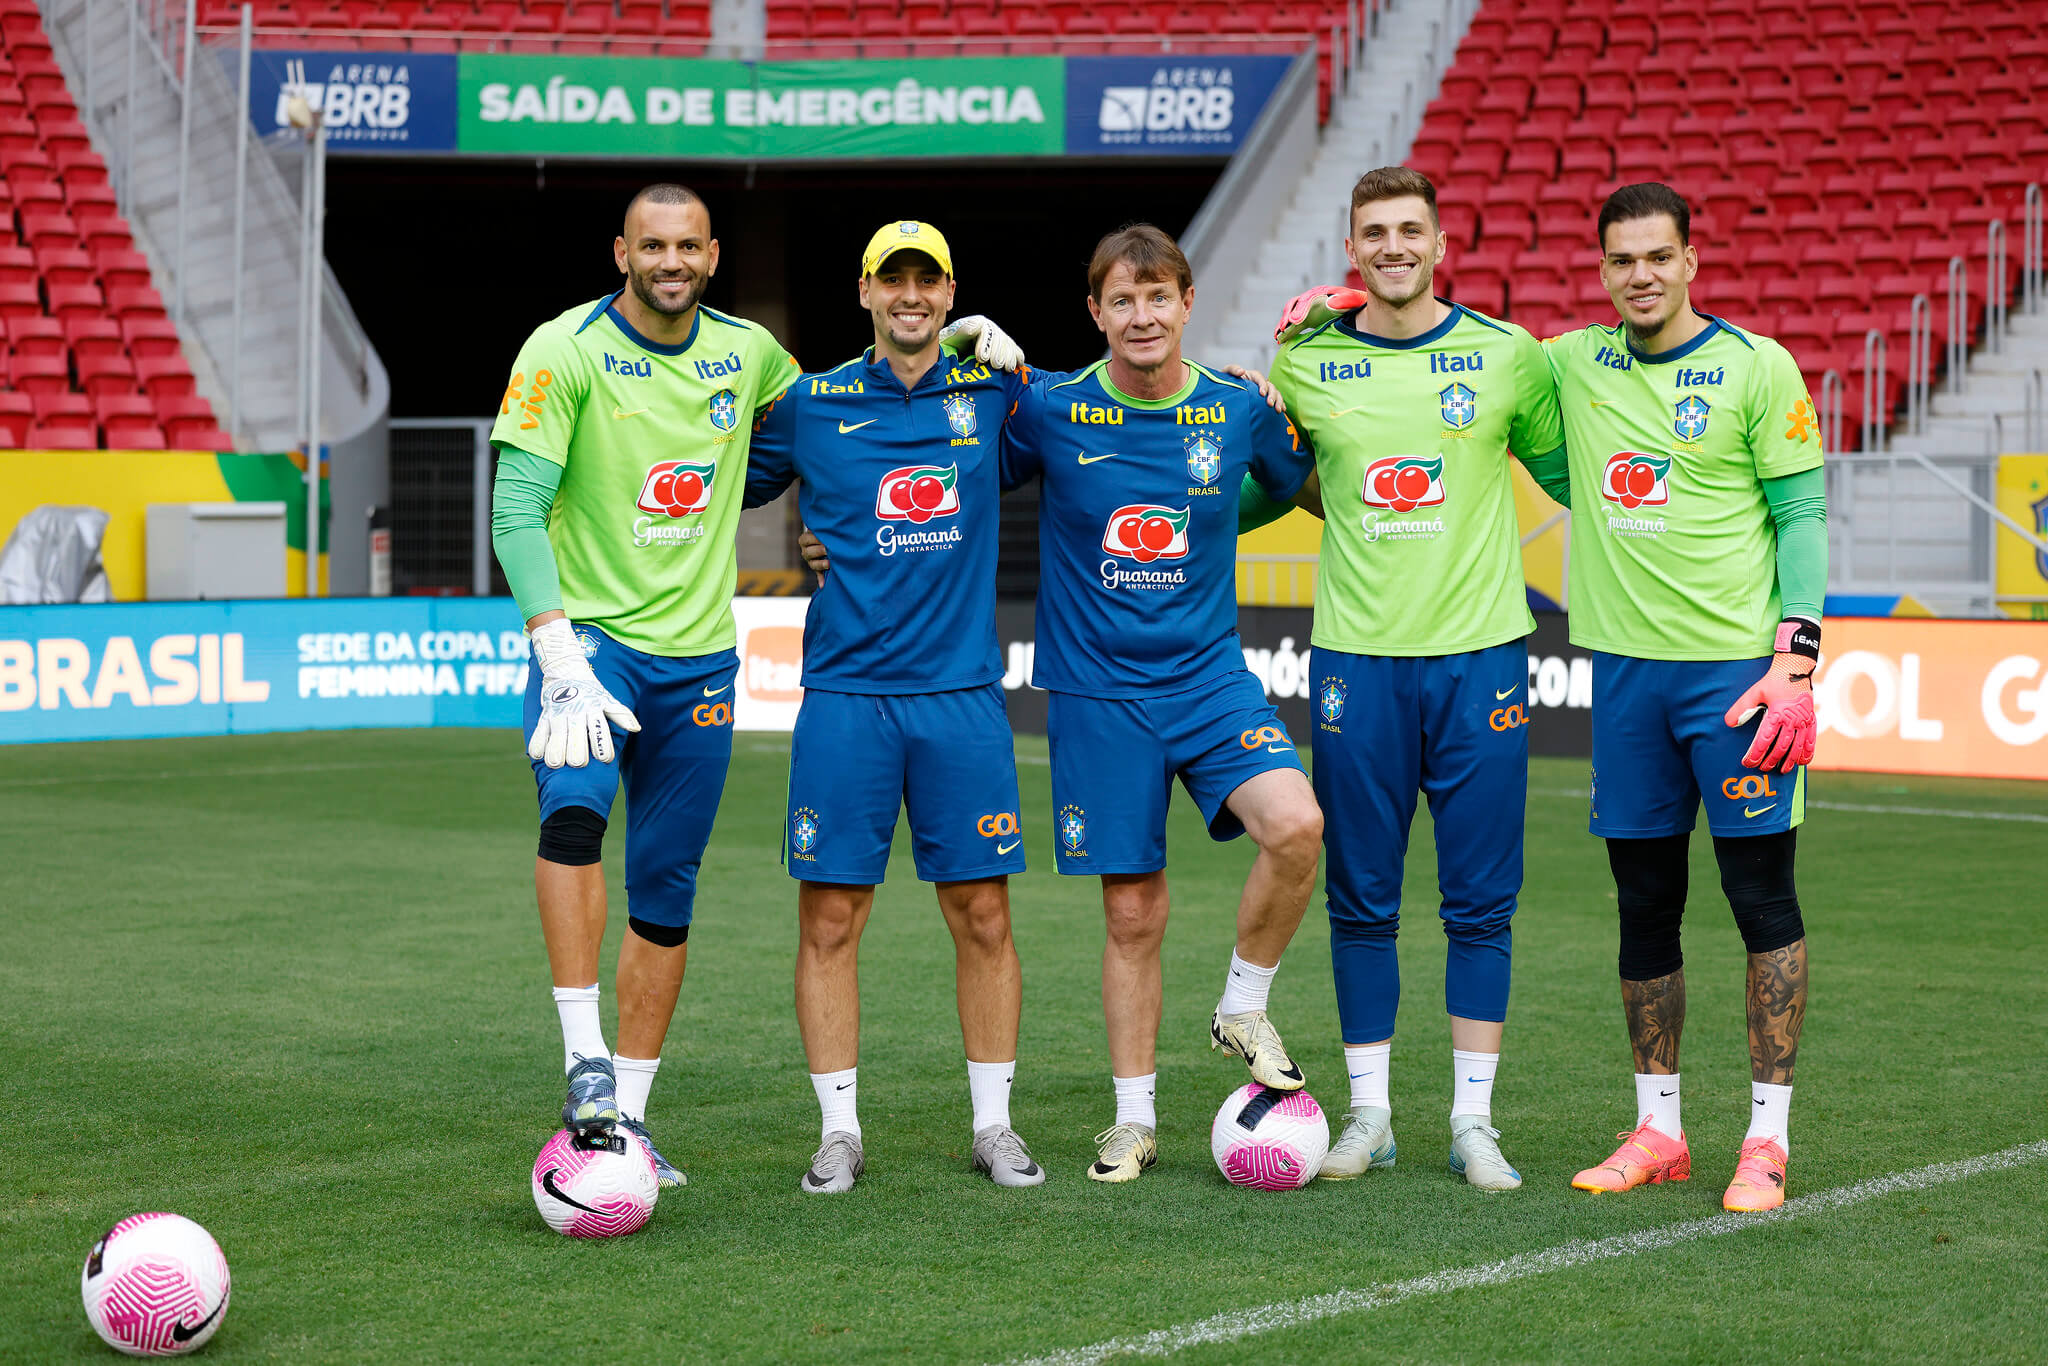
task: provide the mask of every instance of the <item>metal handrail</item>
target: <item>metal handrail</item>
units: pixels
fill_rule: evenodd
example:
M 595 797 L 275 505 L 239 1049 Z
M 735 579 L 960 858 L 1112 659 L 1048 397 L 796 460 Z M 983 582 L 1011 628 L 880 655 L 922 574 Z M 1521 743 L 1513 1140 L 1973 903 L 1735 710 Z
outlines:
M 2030 183 L 2025 190 L 2022 212 L 2023 231 L 2022 260 L 2023 308 L 2029 314 L 2037 313 L 2041 305 L 2043 288 L 2044 249 L 2048 249 L 2043 237 L 2048 235 L 2048 221 L 2044 221 L 2043 189 L 2039 183 Z
M 1570 508 L 1560 508 L 1520 537 L 1519 545 L 1525 547 L 1570 516 Z
M 2048 389 L 2044 389 L 2044 371 L 2035 367 L 2022 382 L 2025 419 L 2025 438 L 2029 452 L 2039 452 L 2048 444 L 2048 406 Z
M 1946 341 L 1950 393 L 1957 396 L 1963 393 L 1969 341 L 1967 285 L 1967 263 L 1961 255 L 1950 257 L 1947 270 L 1948 335 Z
M 1907 342 L 1907 389 L 1909 430 L 1916 435 L 1923 434 L 1931 403 L 1931 335 L 1932 327 L 1930 298 L 1924 293 L 1914 295 L 1911 304 Z
M 1876 327 L 1866 331 L 1864 353 L 1865 383 L 1862 398 L 1860 447 L 1865 450 L 1873 450 L 1882 436 L 1886 415 L 1884 397 L 1886 386 L 1887 345 L 1885 333 Z
M 2007 280 L 2006 231 L 2002 219 L 1994 219 L 1987 225 L 1986 302 L 1987 350 L 1992 355 L 2003 354 L 2002 339 L 2006 324 L 2008 303 Z
M 1844 418 L 1845 384 L 1840 371 L 1830 367 L 1822 374 L 1820 406 L 1823 447 L 1825 452 L 1839 451 Z
M 1973 506 L 2002 525 L 2036 550 L 2048 553 L 2048 542 L 1999 508 L 1995 502 L 1986 499 L 1937 466 L 1923 453 L 1908 451 L 1896 451 L 1883 453 L 1870 453 L 1864 458 L 1880 458 L 1894 461 L 1907 460 L 1920 467 Z

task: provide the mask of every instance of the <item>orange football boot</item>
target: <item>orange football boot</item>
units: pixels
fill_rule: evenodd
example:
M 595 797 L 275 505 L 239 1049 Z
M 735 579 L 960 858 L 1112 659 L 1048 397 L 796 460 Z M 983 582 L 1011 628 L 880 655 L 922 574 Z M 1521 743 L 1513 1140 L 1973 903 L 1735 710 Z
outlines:
M 1759 1212 L 1774 1209 L 1783 1204 L 1788 1155 L 1784 1147 L 1771 1138 L 1758 1138 L 1743 1142 L 1735 1175 L 1724 1196 L 1724 1209 L 1737 1212 Z
M 1617 1193 L 1647 1184 L 1687 1180 L 1690 1175 L 1689 1147 L 1683 1134 L 1673 1138 L 1652 1127 L 1646 1114 L 1635 1131 L 1617 1134 L 1622 1144 L 1603 1164 L 1579 1172 L 1572 1182 L 1574 1188 L 1600 1193 Z

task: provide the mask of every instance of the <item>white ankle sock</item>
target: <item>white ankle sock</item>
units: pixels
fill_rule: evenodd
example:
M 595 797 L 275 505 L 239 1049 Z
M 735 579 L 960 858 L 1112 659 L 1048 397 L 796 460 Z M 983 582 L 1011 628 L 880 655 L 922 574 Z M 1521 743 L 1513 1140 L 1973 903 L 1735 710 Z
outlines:
M 600 987 L 595 983 L 586 987 L 553 987 L 553 996 L 558 1008 L 565 1049 L 565 1073 L 574 1068 L 577 1054 L 587 1058 L 607 1058 L 609 1052 L 602 1035 L 599 1014 Z
M 1271 984 L 1278 967 L 1262 967 L 1245 962 L 1233 951 L 1228 975 L 1218 1010 L 1223 1016 L 1266 1010 Z
M 1381 1044 L 1356 1046 L 1345 1044 L 1344 1049 L 1350 1081 L 1350 1108 L 1354 1110 L 1364 1106 L 1390 1108 L 1389 1083 L 1391 1042 Z
M 978 1063 L 969 1059 L 967 1065 L 973 1114 L 972 1121 L 973 1132 L 978 1132 L 992 1125 L 1009 1127 L 1011 1123 L 1009 1105 L 1016 1062 Z
M 615 1070 L 617 1103 L 622 1116 L 627 1119 L 644 1122 L 650 1092 L 660 1065 L 660 1059 L 635 1059 L 615 1054 L 612 1059 Z
M 821 1136 L 835 1132 L 847 1132 L 859 1139 L 862 1132 L 856 1113 L 856 1067 L 836 1072 L 810 1075 L 821 1109 Z
M 1635 1074 L 1637 1123 L 1646 1115 L 1658 1131 L 1672 1138 L 1682 1138 L 1680 1083 L 1680 1074 Z
M 1156 1129 L 1156 1071 L 1139 1077 L 1112 1077 L 1116 1100 L 1116 1124 L 1133 1123 Z
M 1789 1152 L 1788 1122 L 1790 1102 L 1793 1088 L 1789 1085 L 1777 1085 L 1753 1081 L 1751 1122 L 1744 1139 L 1771 1138 Z
M 1491 1109 L 1490 1099 L 1500 1054 L 1453 1049 L 1454 1095 L 1451 1117 L 1474 1115 L 1490 1121 Z

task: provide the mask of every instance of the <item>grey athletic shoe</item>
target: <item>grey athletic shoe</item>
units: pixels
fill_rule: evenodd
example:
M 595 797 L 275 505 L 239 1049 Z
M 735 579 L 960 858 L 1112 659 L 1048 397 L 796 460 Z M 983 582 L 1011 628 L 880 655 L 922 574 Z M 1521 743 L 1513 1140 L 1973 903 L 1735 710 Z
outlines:
M 1374 1168 L 1389 1168 L 1395 1165 L 1397 1148 L 1391 1129 L 1391 1112 L 1387 1107 L 1361 1106 L 1350 1111 L 1338 1140 L 1331 1148 L 1317 1176 L 1324 1180 L 1341 1180 L 1355 1178 Z
M 659 1186 L 665 1188 L 687 1186 L 687 1176 L 665 1158 L 653 1143 L 643 1120 L 621 1118 L 620 1126 L 632 1132 L 643 1144 L 651 1157 Z
M 992 1125 L 974 1133 L 973 1164 L 976 1170 L 986 1173 L 996 1185 L 1006 1187 L 1025 1187 L 1043 1184 L 1046 1179 L 1045 1171 L 1033 1160 L 1020 1136 L 1008 1126 Z
M 800 1190 L 812 1194 L 842 1193 L 850 1190 L 864 1170 L 864 1155 L 860 1139 L 852 1133 L 836 1131 L 825 1135 L 810 1167 L 800 1181 Z
M 1490 1127 L 1486 1119 L 1475 1115 L 1461 1115 L 1451 1118 L 1452 1143 L 1448 1163 L 1451 1170 L 1479 1189 L 1497 1192 L 1517 1189 L 1523 1184 L 1520 1175 L 1504 1158 L 1498 1146 L 1499 1131 Z
M 617 1106 L 615 1071 L 609 1058 L 588 1058 L 576 1053 L 575 1062 L 568 1075 L 568 1093 L 562 1112 L 563 1125 L 580 1139 L 609 1138 L 622 1116 Z

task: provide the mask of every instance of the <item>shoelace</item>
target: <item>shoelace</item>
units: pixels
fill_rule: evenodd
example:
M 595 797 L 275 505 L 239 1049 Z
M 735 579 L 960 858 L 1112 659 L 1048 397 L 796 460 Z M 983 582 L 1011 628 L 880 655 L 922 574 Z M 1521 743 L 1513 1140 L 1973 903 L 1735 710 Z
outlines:
M 1033 1162 L 1019 1135 L 1012 1129 L 1005 1128 L 990 1141 L 994 1156 L 1001 1158 L 1007 1165 L 1020 1169 L 1031 1166 Z
M 1103 1150 L 1100 1160 L 1109 1165 L 1122 1160 L 1136 1147 L 1142 1143 L 1143 1136 L 1137 1125 L 1126 1123 L 1116 1125 L 1094 1136 L 1093 1142 Z M 1103 1148 L 1111 1139 L 1120 1134 L 1124 1137 L 1120 1147 Z
M 846 1168 L 852 1165 L 854 1142 L 850 1137 L 841 1135 L 834 1137 L 822 1146 L 814 1158 L 811 1171 L 829 1180 L 838 1168 Z

